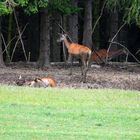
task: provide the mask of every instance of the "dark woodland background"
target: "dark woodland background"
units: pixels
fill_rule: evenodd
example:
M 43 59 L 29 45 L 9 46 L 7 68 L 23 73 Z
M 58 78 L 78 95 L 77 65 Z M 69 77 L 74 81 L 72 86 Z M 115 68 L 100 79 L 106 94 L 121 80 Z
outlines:
M 61 62 L 68 58 L 68 54 L 66 59 L 63 52 L 66 51 L 62 46 L 62 43 L 58 43 L 57 40 L 59 37 L 58 33 L 62 33 L 62 31 L 58 24 L 62 26 L 65 31 L 66 31 L 73 41 L 82 44 L 86 45 L 93 50 L 107 49 L 109 46 L 109 42 L 114 36 L 119 29 L 123 24 L 122 13 L 117 11 L 111 11 L 113 12 L 108 11 L 106 7 L 103 10 L 102 16 L 98 22 L 94 31 L 92 31 L 95 24 L 101 13 L 102 8 L 105 1 L 96 1 L 88 0 L 86 1 L 76 0 L 72 2 L 72 5 L 78 7 L 79 9 L 77 13 L 68 14 L 64 14 L 56 10 L 51 10 L 51 12 L 47 9 L 41 9 L 38 13 L 30 15 L 25 14 L 21 8 L 16 8 L 15 12 L 18 22 L 19 28 L 17 26 L 14 14 L 7 15 L 1 17 L 1 32 L 3 36 L 3 39 L 1 39 L 2 45 L 2 50 L 4 51 L 3 56 L 4 62 L 9 63 L 9 62 L 26 61 L 37 62 L 39 66 L 44 66 L 49 65 L 50 62 Z M 134 55 L 135 55 L 138 60 L 140 60 L 140 54 L 136 52 L 140 49 L 140 29 L 134 22 L 130 25 L 126 24 L 120 31 L 114 41 L 122 44 Z M 23 44 L 20 41 L 16 42 L 19 36 L 18 29 L 21 33 L 25 27 L 25 30 L 22 35 Z M 121 46 L 112 43 L 111 49 L 115 50 L 121 48 Z M 5 46 L 4 41 L 7 45 L 10 40 L 12 41 L 5 52 Z M 128 61 L 132 62 L 135 61 L 131 55 L 128 57 Z M 14 49 L 16 43 L 17 43 L 12 60 L 11 57 Z M 26 49 L 24 54 L 23 47 Z M 27 57 L 28 58 L 24 57 L 26 52 Z M 118 61 L 124 61 L 122 60 L 118 59 Z M 12 40 L 13 37 L 15 37 L 15 39 Z M 8 57 L 7 52 L 9 55 Z

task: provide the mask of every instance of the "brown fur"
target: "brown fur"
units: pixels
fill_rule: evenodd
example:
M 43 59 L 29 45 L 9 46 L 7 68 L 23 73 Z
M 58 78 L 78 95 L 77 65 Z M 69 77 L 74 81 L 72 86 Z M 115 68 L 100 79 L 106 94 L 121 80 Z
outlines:
M 52 78 L 50 77 L 45 77 L 41 78 L 35 78 L 34 80 L 30 81 L 25 81 L 25 79 L 22 83 L 21 80 L 17 82 L 17 85 L 21 85 L 20 86 L 24 85 L 32 87 L 56 87 L 57 85 L 56 81 Z
M 57 85 L 55 80 L 53 78 L 47 77 L 41 78 L 42 81 L 48 80 L 50 88 L 51 87 L 56 87 L 56 85 Z
M 82 76 L 82 81 L 85 82 L 86 82 L 86 75 L 88 68 L 91 55 L 91 51 L 92 53 L 91 49 L 86 46 L 75 43 L 74 43 L 68 39 L 67 35 L 65 34 L 63 34 L 60 39 L 60 41 L 64 41 L 65 44 L 68 50 L 68 52 L 71 57 L 71 69 L 70 74 L 72 74 L 72 69 L 73 57 L 76 56 L 80 56 L 80 57 L 82 64 L 81 69 L 83 77 Z
M 121 54 L 124 54 L 125 53 L 123 49 L 114 50 L 107 52 L 107 50 L 106 49 L 102 49 L 97 51 L 95 52 L 97 53 L 92 53 L 91 60 L 91 61 L 100 62 L 101 60 L 100 61 L 99 57 L 103 60 L 105 60 L 108 55 L 108 58 L 112 58 Z

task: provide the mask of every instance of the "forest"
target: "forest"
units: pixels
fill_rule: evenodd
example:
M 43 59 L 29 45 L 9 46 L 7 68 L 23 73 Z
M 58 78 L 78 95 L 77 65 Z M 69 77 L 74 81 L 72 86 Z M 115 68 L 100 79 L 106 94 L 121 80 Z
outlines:
M 0 140 L 7 140 L 11 139 L 15 140 L 107 140 L 140 140 L 140 0 L 0 0 Z
M 101 49 L 108 49 L 110 45 L 112 50 L 123 49 L 122 45 L 128 49 L 139 61 L 140 59 L 139 51 L 140 41 L 140 10 L 139 12 L 140 2 L 137 0 L 133 0 L 130 2 L 127 0 L 96 0 L 98 1 L 90 0 L 83 1 L 81 0 L 54 0 L 50 1 L 44 0 L 35 1 L 29 0 L 8 0 L 0 2 L 1 20 L 1 27 L 0 60 L 2 66 L 4 64 L 3 61 L 7 63 L 11 62 L 24 61 L 32 61 L 37 62 L 41 67 L 46 66 L 50 64 L 50 62 L 59 62 L 66 61 L 68 57 L 67 50 L 61 45 L 63 44 L 56 42 L 60 35 L 57 33 L 67 33 L 73 42 L 86 45 L 94 51 L 97 51 Z M 136 61 L 130 54 L 127 61 Z M 123 60 L 118 60 L 119 61 L 125 61 Z
M 139 71 L 140 55 L 140 4 L 139 0 L 93 0 L 2 0 L 0 3 L 0 32 L 1 36 L 0 41 L 0 67 L 3 67 L 20 62 L 23 62 L 23 67 L 26 64 L 30 64 L 36 68 L 40 68 L 44 69 L 49 67 L 53 65 L 65 65 L 64 67 L 68 65 L 70 60 L 71 60 L 70 55 L 64 43 L 61 43 L 57 41 L 60 37 L 60 34 L 66 34 L 71 42 L 84 45 L 88 47 L 92 52 L 90 62 L 94 64 L 102 65 L 106 65 L 110 62 L 116 62 L 120 63 L 118 67 L 126 69 L 130 69 L 125 66 L 121 66 L 123 62 L 134 63 L 137 65 L 136 72 Z M 134 70 L 128 70 L 131 71 L 136 71 Z
M 0 139 L 3 140 L 92 140 L 140 140 L 140 0 L 0 0 Z

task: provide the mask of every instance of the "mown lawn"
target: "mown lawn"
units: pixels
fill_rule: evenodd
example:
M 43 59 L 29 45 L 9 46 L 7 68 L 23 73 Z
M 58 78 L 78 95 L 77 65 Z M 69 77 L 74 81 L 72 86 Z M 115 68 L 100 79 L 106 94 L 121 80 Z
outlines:
M 21 87 L 4 86 L 0 85 L 0 140 L 140 140 L 140 92 L 136 91 L 110 90 L 105 89 L 99 90 L 70 89 L 58 89 L 60 88 L 52 89 L 44 89 Z

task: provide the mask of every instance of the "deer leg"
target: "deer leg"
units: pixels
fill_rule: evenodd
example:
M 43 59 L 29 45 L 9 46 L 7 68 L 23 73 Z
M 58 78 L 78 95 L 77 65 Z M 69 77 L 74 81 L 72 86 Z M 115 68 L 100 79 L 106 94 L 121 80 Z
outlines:
M 90 60 L 90 56 L 85 56 L 88 58 L 85 58 L 85 59 L 84 63 L 85 61 L 84 66 L 84 70 L 83 80 L 84 84 L 86 81 L 87 73 L 89 66 Z
M 85 83 L 86 83 L 86 73 L 85 75 L 84 73 L 82 82 Z
M 80 58 L 79 62 L 81 70 L 81 75 L 83 75 L 83 66 Z
M 83 74 L 82 82 L 85 83 L 86 83 L 86 80 L 88 68 L 86 67 L 84 67 Z
M 83 72 L 83 74 L 80 81 L 84 83 L 86 83 L 86 69 L 84 69 Z
M 82 74 L 83 72 L 82 77 L 82 82 L 84 82 L 85 84 L 86 80 L 86 76 L 87 70 L 87 65 L 86 60 L 84 55 L 81 56 L 82 64 Z
M 89 68 L 89 62 L 88 59 L 84 68 L 84 77 L 83 82 L 86 82 L 87 72 Z
M 73 63 L 73 56 L 72 55 L 68 55 L 70 56 L 70 71 L 69 75 L 72 75 L 72 71 Z
M 85 54 L 81 54 L 82 67 L 83 70 L 86 66 L 88 64 L 86 62 L 86 58 Z
M 87 59 L 86 64 L 86 65 L 88 69 L 90 65 L 90 61 L 88 60 Z

